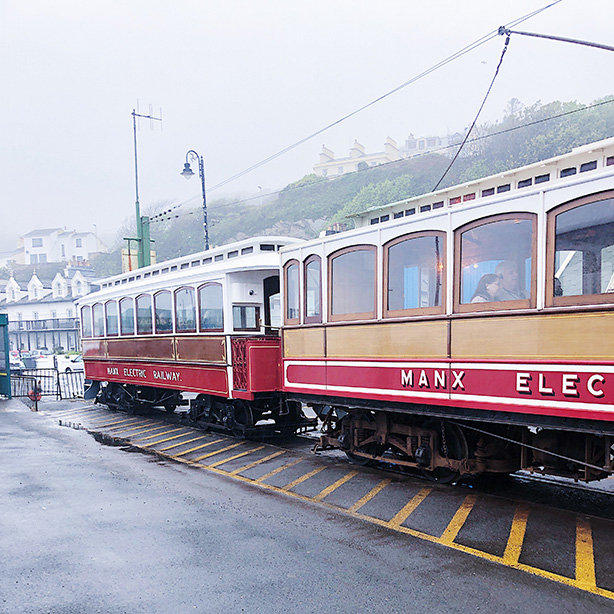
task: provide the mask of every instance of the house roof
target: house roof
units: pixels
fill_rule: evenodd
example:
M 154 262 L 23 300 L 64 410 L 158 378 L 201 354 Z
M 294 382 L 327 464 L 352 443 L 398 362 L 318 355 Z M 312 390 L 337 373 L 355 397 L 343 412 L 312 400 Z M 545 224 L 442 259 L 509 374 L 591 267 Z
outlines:
M 50 229 L 40 229 L 34 230 L 21 236 L 23 237 L 40 236 L 46 236 L 52 234 L 56 232 L 64 232 L 63 228 L 52 228 Z

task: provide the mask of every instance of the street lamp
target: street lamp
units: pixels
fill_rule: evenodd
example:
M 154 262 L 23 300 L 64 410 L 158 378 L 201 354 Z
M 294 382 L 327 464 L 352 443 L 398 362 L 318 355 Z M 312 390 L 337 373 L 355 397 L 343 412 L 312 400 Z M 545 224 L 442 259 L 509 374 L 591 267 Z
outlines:
M 205 183 L 204 164 L 203 157 L 193 150 L 189 150 L 186 155 L 186 161 L 183 170 L 180 174 L 187 179 L 190 179 L 194 174 L 190 166 L 190 161 L 198 161 L 199 174 L 201 181 L 203 204 L 203 223 L 205 243 L 205 250 L 209 249 L 208 225 L 207 220 L 207 211 L 206 198 Z

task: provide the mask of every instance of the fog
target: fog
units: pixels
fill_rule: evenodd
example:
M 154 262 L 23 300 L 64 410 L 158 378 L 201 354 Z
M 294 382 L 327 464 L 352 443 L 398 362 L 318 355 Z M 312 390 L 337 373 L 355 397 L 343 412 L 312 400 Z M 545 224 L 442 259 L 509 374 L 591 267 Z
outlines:
M 1 113 L 0 194 L 3 222 L 0 226 L 0 250 L 12 249 L 18 236 L 36 228 L 65 227 L 109 236 L 134 212 L 135 190 L 132 110 L 163 117 L 161 123 L 141 120 L 137 134 L 140 202 L 143 209 L 159 201 L 197 205 L 201 196 L 198 178 L 187 182 L 179 175 L 189 149 L 204 155 L 208 198 L 278 189 L 311 172 L 323 144 L 344 157 L 356 138 L 369 151 L 381 151 L 388 135 L 401 145 L 408 136 L 442 135 L 469 127 L 491 81 L 505 41 L 501 35 L 267 164 L 217 189 L 216 185 L 385 94 L 499 27 L 548 4 L 547 0 L 516 0 L 509 2 L 486 0 L 433 0 L 426 2 L 403 0 L 313 0 L 307 3 L 290 0 L 87 0 L 0 0 Z M 513 35 L 500 73 L 480 121 L 499 119 L 512 96 L 529 105 L 537 101 L 574 100 L 586 103 L 613 92 L 614 52 Z M 611 25 L 614 21 L 614 3 L 610 0 L 564 0 L 519 25 L 517 29 L 612 44 Z

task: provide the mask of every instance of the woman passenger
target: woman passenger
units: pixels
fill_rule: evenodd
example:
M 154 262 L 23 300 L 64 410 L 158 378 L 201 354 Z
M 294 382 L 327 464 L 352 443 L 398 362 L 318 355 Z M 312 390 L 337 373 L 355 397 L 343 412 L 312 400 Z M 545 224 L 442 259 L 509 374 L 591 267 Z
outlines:
M 478 303 L 491 302 L 497 300 L 497 296 L 501 289 L 501 280 L 497 274 L 485 274 L 479 281 L 477 287 L 471 300 L 471 303 Z

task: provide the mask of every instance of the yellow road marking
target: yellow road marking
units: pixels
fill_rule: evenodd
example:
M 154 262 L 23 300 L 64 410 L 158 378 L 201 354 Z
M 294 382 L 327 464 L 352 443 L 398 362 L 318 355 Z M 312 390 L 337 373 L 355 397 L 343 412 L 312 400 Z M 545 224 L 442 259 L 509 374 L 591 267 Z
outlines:
M 596 587 L 596 582 L 594 558 L 592 531 L 590 523 L 588 519 L 578 517 L 576 525 L 576 581 L 581 585 L 592 589 Z
M 254 448 L 243 452 L 222 460 L 221 460 L 206 466 L 209 467 L 216 467 L 236 459 L 240 458 L 253 453 L 260 450 L 264 449 L 264 446 L 259 446 L 261 447 Z
M 182 460 L 179 457 L 198 450 L 209 446 L 219 442 L 224 441 L 224 439 L 220 438 L 190 449 L 182 452 L 176 455 L 173 455 L 172 458 L 174 458 L 178 460 Z
M 335 490 L 347 482 L 356 475 L 358 474 L 358 471 L 352 471 L 347 474 L 323 490 L 314 497 L 312 498 L 316 501 L 321 501 Z
M 154 434 L 156 435 L 151 435 L 147 437 L 134 440 L 133 444 L 134 443 L 136 443 L 149 440 L 154 438 L 157 437 L 172 433 L 176 433 L 178 429 L 169 429 L 171 430 L 164 431 L 160 433 Z
M 243 444 L 242 440 L 241 442 L 230 445 L 198 457 L 194 459 L 190 459 L 192 463 L 197 463 L 201 460 L 219 454 L 223 452 L 237 447 Z
M 250 463 L 231 472 L 228 475 L 234 476 L 242 472 L 252 468 L 260 464 L 286 453 L 286 450 L 281 450 Z
M 137 420 L 130 425 L 124 426 L 117 426 L 108 430 L 112 431 L 123 431 L 134 430 L 135 428 L 144 427 L 152 424 L 152 422 L 150 421 Z
M 291 462 L 273 470 L 270 472 L 253 481 L 254 483 L 262 484 L 264 480 L 277 474 L 286 469 L 296 465 L 304 460 L 302 457 Z M 242 476 L 236 476 L 240 478 Z
M 391 482 L 391 479 L 387 478 L 382 481 L 368 493 L 362 497 L 362 498 L 347 509 L 350 514 L 354 513 L 368 502 L 373 498 Z
M 167 451 L 186 444 L 191 443 L 198 440 L 202 440 L 203 439 L 202 435 L 194 438 L 187 441 L 176 443 L 158 450 L 158 451 L 162 452 L 163 451 Z
M 122 434 L 129 433 L 127 432 L 133 431 L 137 431 L 130 436 L 140 435 L 162 429 L 167 428 L 167 424 L 162 426 L 158 426 L 150 428 L 140 427 L 133 429 L 129 428 L 125 430 Z
M 432 492 L 433 488 L 423 488 L 388 522 L 389 526 L 396 528 L 401 526 L 402 524 L 426 497 Z
M 441 543 L 446 544 L 452 543 L 456 538 L 460 530 L 464 524 L 477 499 L 477 495 L 468 495 L 461 505 L 440 538 Z
M 143 445 L 142 447 L 147 447 L 156 445 L 182 437 L 189 436 L 189 433 L 184 432 L 174 436 L 163 439 L 159 441 L 154 441 Z
M 323 466 L 317 468 L 298 478 L 282 487 L 282 490 L 287 491 L 302 483 L 323 470 L 327 467 Z
M 111 426 L 120 425 L 127 423 L 127 422 L 130 423 L 134 421 L 134 418 L 122 418 L 124 419 L 114 421 L 114 422 L 99 424 L 95 424 L 96 429 L 97 428 L 106 428 Z
M 523 505 L 519 505 L 515 512 L 506 547 L 503 556 L 503 561 L 510 566 L 518 563 L 522 548 L 526 530 L 527 521 L 529 513 L 529 508 Z

